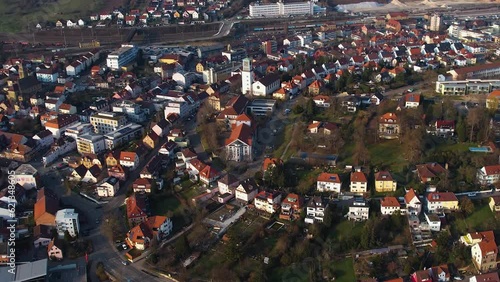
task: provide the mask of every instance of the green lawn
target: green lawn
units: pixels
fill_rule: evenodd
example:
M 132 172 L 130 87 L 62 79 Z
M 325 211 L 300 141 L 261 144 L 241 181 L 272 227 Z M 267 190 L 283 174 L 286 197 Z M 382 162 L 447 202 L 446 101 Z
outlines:
M 276 135 L 274 144 L 279 145 L 273 154 L 275 158 L 281 158 L 286 148 L 292 137 L 293 126 L 293 122 L 292 124 L 287 124 L 284 129 L 284 130 L 280 131 L 279 134 Z M 290 150 L 286 153 L 291 153 L 293 156 L 293 152 L 290 152 Z M 287 157 L 286 155 L 284 156 Z
M 476 201 L 475 206 L 476 208 L 474 213 L 464 219 L 457 219 L 455 225 L 458 232 L 462 235 L 468 233 L 466 232 L 483 231 L 488 229 L 492 229 L 492 225 L 496 225 L 496 221 L 495 217 L 490 208 L 488 204 L 480 206 Z
M 364 224 L 362 223 L 358 223 L 350 221 L 346 219 L 344 219 L 339 223 L 335 225 L 331 228 L 331 232 L 329 232 L 329 235 L 334 239 L 340 241 L 344 240 L 347 238 L 353 237 L 357 237 L 361 236 L 361 233 L 363 229 Z
M 368 148 L 370 155 L 370 164 L 374 166 L 379 168 L 386 167 L 393 171 L 397 172 L 401 172 L 408 163 L 408 161 L 404 159 L 402 148 L 399 140 L 387 140 L 377 144 L 371 145 Z
M 182 207 L 180 202 L 179 201 L 176 197 L 172 195 L 168 196 L 164 195 L 154 195 L 149 198 L 152 212 L 153 215 L 159 215 L 166 216 L 169 211 L 171 211 L 175 214 L 177 214 L 182 211 Z
M 356 281 L 356 280 L 352 258 L 347 258 L 343 260 L 338 262 L 334 262 L 333 266 L 334 272 L 334 277 L 336 277 L 335 281 L 340 282 L 351 282 Z
M 99 0 L 78 1 L 76 0 L 63 0 L 50 2 L 38 0 L 4 0 L 0 2 L 0 31 L 5 32 L 15 32 L 29 28 L 33 30 L 38 23 L 52 22 L 55 26 L 55 22 L 59 19 L 69 20 L 70 19 L 74 21 L 89 15 L 93 11 L 97 12 L 105 1 Z

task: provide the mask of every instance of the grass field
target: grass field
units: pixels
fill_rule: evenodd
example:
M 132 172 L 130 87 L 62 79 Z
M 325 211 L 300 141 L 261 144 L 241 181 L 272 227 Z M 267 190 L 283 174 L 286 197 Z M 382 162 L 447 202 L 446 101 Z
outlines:
M 349 258 L 347 258 L 343 260 L 338 262 L 334 262 L 334 276 L 336 277 L 335 281 L 340 282 L 349 282 L 356 281 L 356 279 L 354 269 L 353 260 Z
M 390 140 L 386 141 L 382 141 L 381 143 L 369 146 L 368 149 L 370 153 L 370 157 L 371 159 L 370 163 L 376 167 L 381 168 L 386 167 L 393 171 L 397 172 L 401 172 L 404 166 L 408 164 L 408 161 L 404 159 L 402 151 L 402 147 L 399 140 Z
M 105 1 L 101 0 L 89 0 L 85 1 L 73 0 L 46 1 L 38 0 L 2 0 L 0 3 L 0 31 L 5 32 L 14 32 L 28 29 L 33 30 L 37 23 L 55 22 L 60 19 L 77 21 L 80 18 L 84 18 L 92 12 L 99 12 Z
M 480 231 L 484 231 L 491 228 L 493 223 L 494 226 L 496 222 L 495 217 L 490 208 L 487 204 L 481 206 L 476 201 L 475 206 L 476 208 L 474 213 L 473 213 L 464 219 L 457 219 L 455 224 L 457 231 L 461 234 L 465 234 L 468 232 Z

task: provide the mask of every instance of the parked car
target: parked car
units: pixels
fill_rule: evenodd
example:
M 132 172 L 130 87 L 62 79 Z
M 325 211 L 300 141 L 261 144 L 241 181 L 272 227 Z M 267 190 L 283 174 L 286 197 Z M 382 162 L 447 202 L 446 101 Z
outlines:
M 126 266 L 130 264 L 129 263 L 128 261 L 122 261 L 122 264 Z

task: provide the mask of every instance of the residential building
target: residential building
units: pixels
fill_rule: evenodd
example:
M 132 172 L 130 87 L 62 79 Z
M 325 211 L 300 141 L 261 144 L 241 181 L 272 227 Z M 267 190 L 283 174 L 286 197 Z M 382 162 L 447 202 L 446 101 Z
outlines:
M 369 206 L 367 202 L 364 199 L 360 198 L 356 198 L 349 207 L 349 210 L 347 216 L 348 220 L 357 221 L 361 221 L 368 220 L 369 216 Z
M 267 18 L 287 16 L 294 15 L 313 15 L 314 11 L 314 1 L 300 2 L 294 2 L 286 3 L 280 1 L 276 3 L 251 3 L 249 6 L 249 16 L 255 18 Z
M 160 138 L 155 132 L 151 132 L 144 137 L 142 141 L 144 145 L 150 149 L 154 149 L 157 145 L 159 145 Z
M 436 131 L 436 135 L 440 137 L 444 137 L 445 138 L 450 136 L 454 136 L 455 130 L 455 121 L 453 120 L 439 120 L 435 122 L 434 126 Z
M 37 193 L 37 198 L 36 202 L 34 206 L 34 219 L 36 225 L 42 225 L 55 226 L 55 220 L 56 214 L 59 208 L 59 200 L 56 194 L 51 191 L 44 188 L 41 188 Z
M 67 129 L 79 122 L 79 118 L 77 115 L 67 114 L 60 114 L 54 118 L 47 121 L 43 124 L 45 128 L 46 129 L 52 132 L 52 134 L 55 138 L 59 138 L 65 133 L 66 129 Z
M 338 174 L 329 173 L 323 172 L 318 176 L 317 181 L 317 191 L 322 192 L 333 192 L 340 193 L 342 183 L 340 178 Z
M 219 203 L 225 203 L 231 199 L 234 198 L 235 194 L 235 190 L 239 184 L 239 180 L 234 176 L 231 174 L 226 174 L 226 175 L 219 179 L 218 182 L 218 187 L 219 191 L 218 200 Z
M 252 131 L 251 127 L 246 124 L 242 123 L 233 129 L 229 138 L 225 142 L 226 151 L 228 160 L 238 161 L 251 160 L 253 159 L 252 155 L 252 146 L 253 142 Z
M 368 190 L 367 191 L 368 182 L 366 176 L 363 172 L 358 169 L 350 174 L 350 192 L 358 194 L 362 194 L 367 192 Z
M 40 176 L 38 172 L 32 165 L 28 164 L 21 164 L 15 171 L 14 178 L 15 176 L 15 183 L 16 183 L 22 186 L 25 190 L 29 190 L 35 188 L 35 189 L 39 188 L 39 186 L 41 182 Z
M 145 194 L 135 194 L 135 193 L 126 199 L 126 208 L 127 218 L 130 226 L 136 225 L 146 220 L 149 214 L 149 205 L 147 197 Z
M 430 213 L 440 213 L 444 212 L 455 211 L 459 209 L 459 203 L 457 198 L 454 193 L 450 192 L 432 192 L 427 195 L 427 211 Z
M 105 151 L 106 150 L 104 136 L 95 134 L 84 134 L 82 135 L 77 137 L 76 142 L 77 140 L 77 151 L 81 154 L 98 154 Z
M 494 213 L 499 212 L 500 212 L 500 196 L 493 196 L 489 197 L 489 204 L 490 208 Z
M 500 76 L 500 62 L 495 62 L 495 63 L 476 65 L 468 67 L 454 69 L 447 72 L 453 76 L 453 80 L 470 79 L 479 78 L 494 78 Z
M 429 30 L 432 31 L 441 31 L 442 27 L 442 18 L 440 14 L 434 13 L 430 18 Z
M 148 194 L 152 192 L 152 182 L 150 179 L 144 178 L 138 178 L 133 182 L 132 186 L 134 193 L 143 193 Z
M 481 94 L 488 94 L 495 90 L 500 89 L 500 80 L 496 79 L 487 80 L 483 79 L 466 79 L 468 80 L 452 81 L 436 81 L 436 85 L 435 92 L 444 95 L 458 95 Z M 493 105 L 497 105 L 494 102 Z
M 418 216 L 422 210 L 422 206 L 421 202 L 419 198 L 416 194 L 413 188 L 410 188 L 406 193 L 404 197 L 404 201 L 406 206 L 407 212 L 409 215 Z
M 57 68 L 51 67 L 52 68 L 42 69 L 38 70 L 36 73 L 36 77 L 38 81 L 46 83 L 56 83 L 59 76 L 59 72 L 58 72 Z
M 66 230 L 71 237 L 77 237 L 80 232 L 80 227 L 78 213 L 75 213 L 75 209 L 64 209 L 57 211 L 55 218 L 55 223 L 59 238 L 64 238 Z
M 72 138 L 77 141 L 77 137 L 82 135 L 87 134 L 93 133 L 93 128 L 92 124 L 79 122 L 71 126 L 66 129 L 64 135 Z
M 73 170 L 69 177 L 70 180 L 91 183 L 97 183 L 102 171 L 100 167 L 98 165 L 94 165 L 88 168 L 84 165 L 82 164 Z
M 384 215 L 391 215 L 397 212 L 401 213 L 402 212 L 401 205 L 396 197 L 391 197 L 387 196 L 382 199 L 380 204 L 381 206 L 381 214 Z
M 473 245 L 471 249 L 472 256 L 472 260 L 475 266 L 479 272 L 484 273 L 498 270 L 497 269 L 497 262 L 498 248 L 494 237 L 488 236 L 484 236 L 481 241 Z
M 51 260 L 57 260 L 59 261 L 63 259 L 63 247 L 64 245 L 62 240 L 58 238 L 53 238 L 51 242 L 49 243 L 47 247 L 48 257 Z
M 199 178 L 200 182 L 204 183 L 205 185 L 212 186 L 214 183 L 220 176 L 220 172 L 211 166 L 210 165 L 206 165 L 199 173 Z
M 52 231 L 53 227 L 54 226 L 40 225 L 35 225 L 33 228 L 33 241 L 34 247 L 41 247 L 39 246 L 47 247 L 50 242 L 52 241 L 53 237 Z
M 478 169 L 476 176 L 476 180 L 481 186 L 493 185 L 498 182 L 499 182 L 500 178 L 500 165 L 491 165 L 487 166 L 483 166 L 482 168 Z
M 153 240 L 153 236 L 152 232 L 149 227 L 145 222 L 140 222 L 129 230 L 125 239 L 125 241 L 130 248 L 134 248 L 138 250 L 143 250 L 147 249 L 150 245 L 152 240 Z
M 105 179 L 97 186 L 96 191 L 98 196 L 101 197 L 114 197 L 119 189 L 120 185 L 119 183 L 119 179 L 114 177 L 109 177 Z
M 447 173 L 447 168 L 446 168 L 442 166 L 438 163 L 424 163 L 426 164 L 421 164 L 416 166 L 417 170 L 417 174 L 421 182 L 422 183 L 426 183 L 434 181 L 437 181 L 439 178 Z
M 500 90 L 494 90 L 488 94 L 486 101 L 486 108 L 496 110 L 500 108 Z
M 397 183 L 392 177 L 392 176 L 389 171 L 380 171 L 376 173 L 375 174 L 375 190 L 378 192 L 391 192 L 395 191 L 397 187 Z
M 324 201 L 321 197 L 315 196 L 310 199 L 306 206 L 306 216 L 304 222 L 308 224 L 312 224 L 318 222 L 323 222 L 326 210 L 327 210 L 328 206 L 328 205 L 327 201 Z
M 260 210 L 266 212 L 270 214 L 274 214 L 279 208 L 279 204 L 281 203 L 281 195 L 280 193 L 275 191 L 273 192 L 261 191 L 255 197 L 254 201 L 254 205 L 257 210 Z
M 105 146 L 107 150 L 112 150 L 116 148 L 126 144 L 134 140 L 139 138 L 143 135 L 144 131 L 144 127 L 142 125 L 134 123 L 129 123 L 111 132 L 104 135 L 104 140 Z M 149 140 L 151 141 L 156 142 L 153 140 Z
M 140 105 L 131 101 L 127 100 L 123 100 L 113 103 L 112 108 L 112 112 L 117 113 L 121 113 L 125 115 L 128 121 L 139 123 L 146 121 L 147 116 L 146 115 L 145 111 L 143 109 L 142 110 Z
M 395 139 L 399 138 L 400 131 L 400 127 L 398 118 L 397 118 L 396 114 L 392 113 L 386 113 L 379 118 L 379 128 L 378 130 L 379 134 L 379 138 L 386 139 Z
M 421 95 L 416 93 L 409 93 L 404 96 L 405 103 L 405 108 L 417 108 L 420 106 L 421 102 Z
M 299 218 L 300 218 L 300 214 L 303 208 L 303 198 L 298 195 L 293 193 L 289 193 L 285 198 L 281 204 L 281 208 L 279 218 L 285 220 L 295 220 Z
M 90 116 L 90 122 L 94 128 L 95 133 L 100 134 L 107 134 L 117 130 L 118 129 L 127 124 L 127 118 L 123 114 L 104 112 L 99 112 Z
M 493 272 L 489 273 L 481 274 L 470 277 L 469 282 L 500 282 L 499 274 L 496 272 Z
M 240 201 L 246 204 L 250 202 L 254 199 L 258 192 L 258 188 L 254 180 L 250 178 L 249 178 L 240 183 L 235 190 L 235 198 Z
M 114 71 L 119 70 L 123 67 L 135 61 L 138 51 L 137 47 L 133 45 L 122 44 L 120 48 L 108 54 L 106 62 L 107 63 L 107 67 Z
M 122 151 L 119 156 L 120 165 L 125 168 L 129 168 L 131 170 L 135 170 L 139 165 L 139 157 L 136 152 L 132 152 Z

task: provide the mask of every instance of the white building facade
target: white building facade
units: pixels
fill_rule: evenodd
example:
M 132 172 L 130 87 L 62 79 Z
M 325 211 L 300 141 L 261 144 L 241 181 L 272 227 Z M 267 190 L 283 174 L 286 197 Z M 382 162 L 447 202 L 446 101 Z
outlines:
M 76 237 L 80 231 L 80 227 L 78 217 L 78 213 L 75 213 L 75 209 L 64 209 L 60 210 L 56 213 L 55 222 L 58 234 L 60 238 L 63 238 L 66 231 L 73 237 Z

